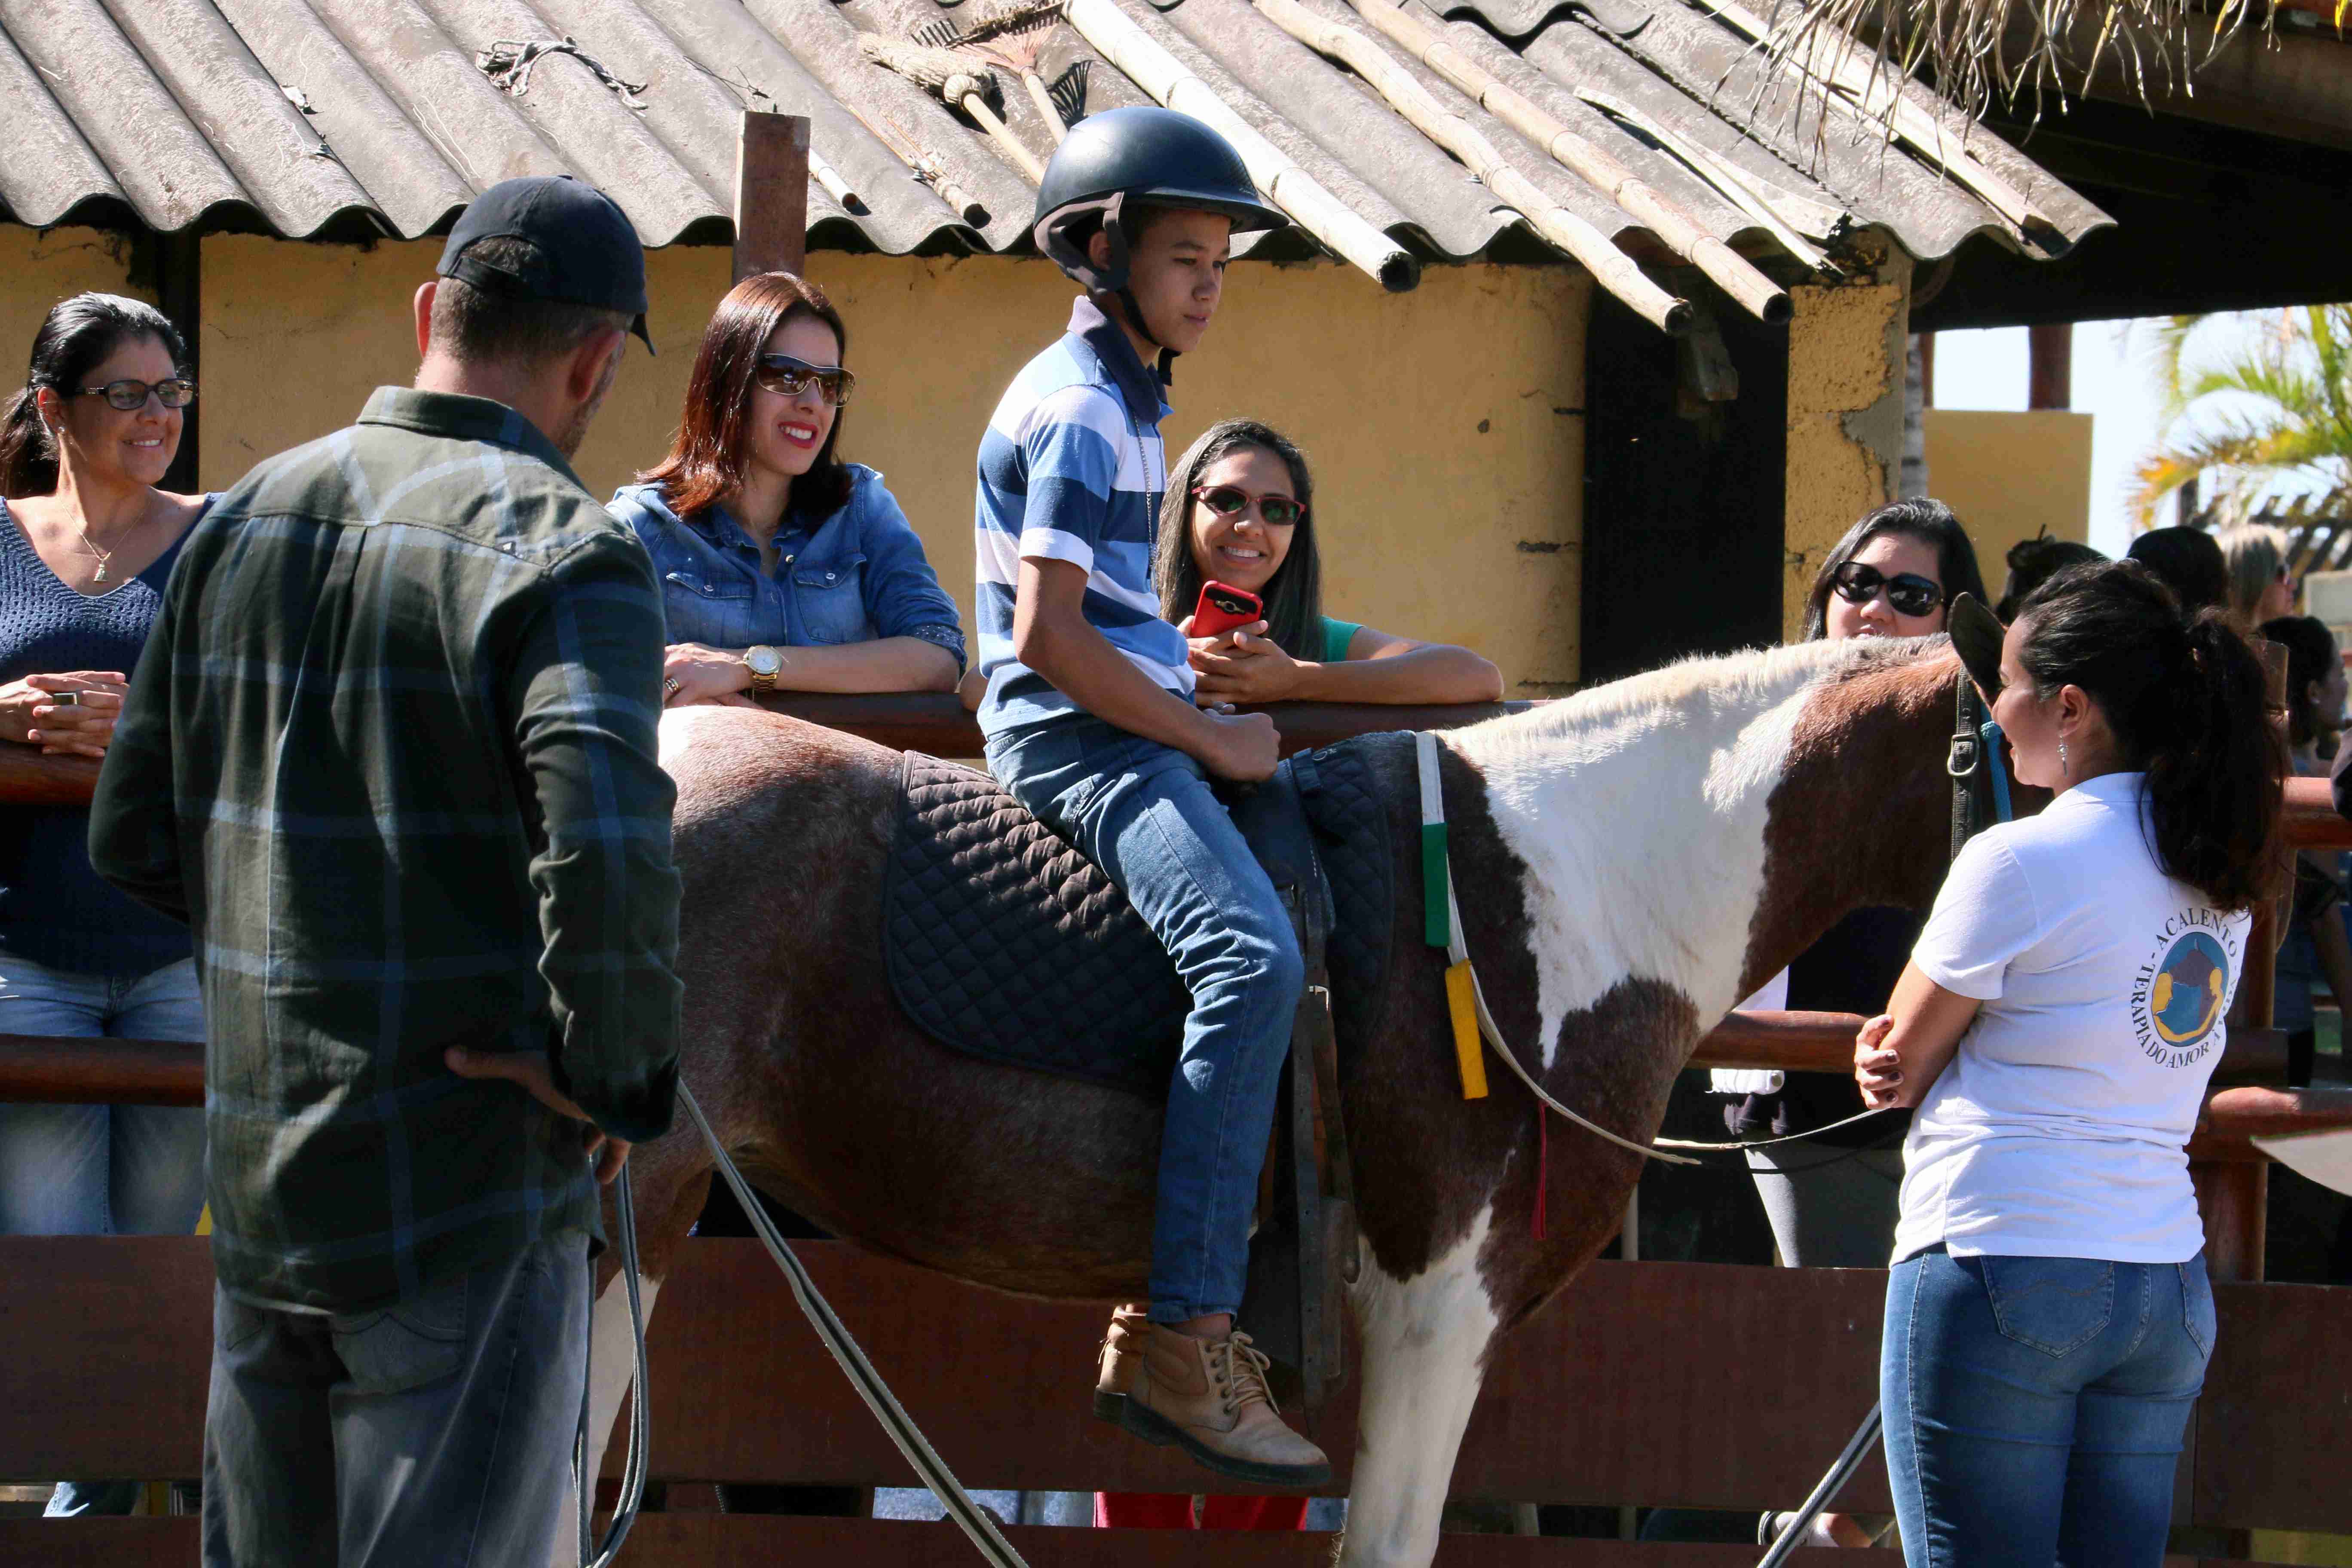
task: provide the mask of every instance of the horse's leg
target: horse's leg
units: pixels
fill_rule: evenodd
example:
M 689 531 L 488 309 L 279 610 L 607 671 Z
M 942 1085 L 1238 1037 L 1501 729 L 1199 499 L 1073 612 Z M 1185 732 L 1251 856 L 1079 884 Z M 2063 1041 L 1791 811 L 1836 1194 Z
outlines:
M 676 1250 L 698 1217 L 708 1194 L 712 1173 L 698 1140 L 671 1137 L 633 1153 L 632 1171 L 639 1238 L 639 1302 L 648 1332 L 657 1293 L 675 1260 Z M 625 1280 L 622 1278 L 616 1248 L 608 1248 L 597 1266 L 598 1289 L 590 1327 L 587 1447 L 582 1484 L 593 1487 L 630 1382 L 634 1364 L 634 1347 Z M 563 1509 L 551 1546 L 551 1568 L 575 1568 L 580 1562 L 576 1504 Z
M 1362 1384 L 1349 1510 L 1339 1562 L 1343 1568 L 1424 1568 L 1436 1551 L 1440 1517 L 1460 1443 L 1480 1389 L 1486 1356 L 1500 1323 L 1478 1264 L 1495 1216 L 1489 1206 L 1460 1242 L 1409 1279 L 1391 1278 L 1370 1256 L 1352 1295 L 1362 1346 Z

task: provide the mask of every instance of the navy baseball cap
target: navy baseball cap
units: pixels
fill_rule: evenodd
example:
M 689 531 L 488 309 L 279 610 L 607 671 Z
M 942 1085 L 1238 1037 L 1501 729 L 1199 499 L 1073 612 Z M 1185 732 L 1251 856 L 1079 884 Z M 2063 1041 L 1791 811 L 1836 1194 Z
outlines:
M 488 293 L 612 310 L 632 318 L 632 331 L 654 352 L 646 323 L 647 300 L 643 247 L 634 228 L 614 201 L 592 185 L 567 175 L 516 178 L 499 183 L 480 194 L 463 212 L 451 232 L 436 271 Z M 491 265 L 467 253 L 477 242 L 496 237 L 530 241 L 539 253 L 538 262 L 519 267 Z

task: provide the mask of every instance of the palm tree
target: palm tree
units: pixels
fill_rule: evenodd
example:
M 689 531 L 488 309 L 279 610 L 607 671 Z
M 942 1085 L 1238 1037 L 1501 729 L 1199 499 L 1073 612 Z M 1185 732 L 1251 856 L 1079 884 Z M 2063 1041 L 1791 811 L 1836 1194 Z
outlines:
M 2288 497 L 2311 497 L 2308 510 L 2315 516 L 2352 517 L 2352 304 L 2290 308 L 2249 317 L 2179 316 L 2164 320 L 2156 330 L 2157 359 L 2165 382 L 2167 430 L 2137 467 L 2133 501 L 2140 526 L 2149 525 L 2162 499 L 2193 480 L 2210 482 L 2212 506 L 2221 521 L 2241 521 Z M 2207 322 L 2227 318 L 2259 328 L 2219 355 L 2192 356 L 2189 342 Z

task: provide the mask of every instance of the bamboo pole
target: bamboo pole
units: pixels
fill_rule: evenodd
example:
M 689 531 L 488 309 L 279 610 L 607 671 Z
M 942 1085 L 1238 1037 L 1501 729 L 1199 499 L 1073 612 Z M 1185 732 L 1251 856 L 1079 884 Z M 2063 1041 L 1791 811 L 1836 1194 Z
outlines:
M 1109 0 L 1069 0 L 1066 18 L 1097 52 L 1165 107 L 1193 116 L 1222 134 L 1242 157 L 1256 187 L 1306 232 L 1395 292 L 1416 287 L 1421 267 L 1410 252 L 1355 213 L 1269 142 Z
M 1541 236 L 1579 261 L 1624 303 L 1665 331 L 1677 335 L 1689 331 L 1695 315 L 1687 302 L 1664 291 L 1597 228 L 1551 199 L 1504 159 L 1498 150 L 1464 117 L 1445 108 L 1367 35 L 1318 16 L 1294 0 L 1254 0 L 1259 12 L 1299 41 L 1349 66 L 1419 131 L 1464 163 L 1501 200 L 1522 215 Z
M 983 202 L 954 180 L 943 157 L 921 145 L 907 129 L 877 104 L 850 105 L 851 111 L 919 179 L 932 185 L 939 197 L 968 224 L 977 228 L 987 225 L 991 214 Z
M 1709 234 L 1612 154 L 1507 84 L 1393 0 L 1349 0 L 1355 10 L 1391 39 L 1597 189 L 1630 215 L 1648 226 L 1671 250 L 1697 266 L 1744 309 L 1766 322 L 1785 323 L 1793 312 L 1789 294 L 1717 237 Z
M 1013 160 L 1033 185 L 1043 182 L 1044 165 L 989 108 L 984 100 L 987 71 L 950 50 L 928 47 L 874 34 L 860 33 L 858 45 L 868 59 L 914 81 L 964 110 Z
M 1905 96 L 1899 84 L 1908 78 L 1888 76 L 1893 68 L 1866 65 L 1857 57 L 1858 45 L 1841 33 L 1834 38 L 1813 33 L 1807 37 L 1801 59 L 1790 55 L 1786 63 L 1801 76 L 1847 98 L 1860 113 L 1881 120 L 1895 136 L 1936 161 L 1943 169 L 2021 229 L 2056 227 L 2016 187 L 1977 160 L 1946 132 L 1937 118 Z M 1699 4 L 1758 44 L 1770 47 L 1774 29 L 1737 0 L 1698 0 Z

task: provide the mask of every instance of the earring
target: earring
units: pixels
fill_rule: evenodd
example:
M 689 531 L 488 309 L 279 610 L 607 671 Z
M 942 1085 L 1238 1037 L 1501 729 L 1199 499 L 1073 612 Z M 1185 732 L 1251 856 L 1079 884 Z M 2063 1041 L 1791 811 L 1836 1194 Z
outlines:
M 2062 776 L 2067 776 L 2071 772 L 2065 742 L 2062 737 L 2058 747 L 2062 769 Z

